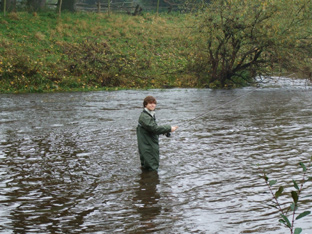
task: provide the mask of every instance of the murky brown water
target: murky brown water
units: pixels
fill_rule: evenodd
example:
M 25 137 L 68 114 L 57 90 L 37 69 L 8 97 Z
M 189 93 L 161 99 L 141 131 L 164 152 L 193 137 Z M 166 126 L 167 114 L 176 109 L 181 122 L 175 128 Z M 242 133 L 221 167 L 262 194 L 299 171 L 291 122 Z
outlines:
M 278 221 L 279 217 L 275 209 L 269 206 L 270 196 L 263 180 L 258 177 L 261 173 L 257 166 L 265 168 L 271 179 L 278 179 L 278 185 L 285 185 L 286 195 L 282 197 L 282 202 L 292 202 L 288 195 L 292 188 L 291 179 L 300 180 L 302 172 L 298 165 L 300 161 L 307 162 L 311 156 L 312 126 L 312 89 L 304 83 L 281 79 L 272 86 L 231 90 L 206 90 L 186 89 L 76 93 L 0 95 L 0 229 L 2 233 L 216 233 L 290 233 Z M 161 137 L 161 161 L 158 173 L 142 173 L 139 166 L 135 129 L 140 112 L 143 98 L 151 94 L 158 99 L 157 117 L 159 123 L 179 124 L 180 128 L 171 138 Z M 311 182 L 305 184 L 300 211 L 312 210 Z M 305 233 L 312 233 L 311 215 L 295 222 L 297 226 L 302 227 Z

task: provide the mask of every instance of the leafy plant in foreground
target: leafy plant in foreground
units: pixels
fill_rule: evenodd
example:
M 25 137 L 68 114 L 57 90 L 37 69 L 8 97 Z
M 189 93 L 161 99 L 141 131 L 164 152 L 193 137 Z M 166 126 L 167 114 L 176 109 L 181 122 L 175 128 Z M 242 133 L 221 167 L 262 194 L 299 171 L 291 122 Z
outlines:
M 279 212 L 281 217 L 279 220 L 285 227 L 289 229 L 291 234 L 299 234 L 302 232 L 302 228 L 297 227 L 297 228 L 294 227 L 295 221 L 304 217 L 310 214 L 310 211 L 305 211 L 297 215 L 296 211 L 297 211 L 298 207 L 299 197 L 303 189 L 304 183 L 312 179 L 312 177 L 307 177 L 307 168 L 305 164 L 301 162 L 300 165 L 303 170 L 303 175 L 302 179 L 299 184 L 294 180 L 292 180 L 295 190 L 291 191 L 292 202 L 290 206 L 282 209 L 282 204 L 278 200 L 284 191 L 284 187 L 280 186 L 274 194 L 272 186 L 276 184 L 278 180 L 270 180 L 264 170 L 263 173 L 263 177 L 267 185 L 272 196 L 272 202 L 274 203 L 273 207 L 275 207 Z M 311 167 L 312 156 L 308 166 Z

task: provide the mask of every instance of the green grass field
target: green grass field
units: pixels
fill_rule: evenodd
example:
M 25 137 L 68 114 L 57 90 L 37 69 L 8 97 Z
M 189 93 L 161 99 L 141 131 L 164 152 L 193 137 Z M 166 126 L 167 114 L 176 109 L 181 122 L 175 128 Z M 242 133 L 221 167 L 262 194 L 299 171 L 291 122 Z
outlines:
M 20 12 L 22 13 L 11 13 L 6 16 L 0 16 L 0 93 L 23 92 L 41 92 L 97 90 L 143 88 L 190 87 L 198 86 L 195 78 L 188 75 L 184 72 L 188 60 L 192 53 L 190 44 L 192 43 L 191 29 L 193 20 L 191 15 L 172 15 L 166 14 L 157 16 L 152 14 L 147 14 L 140 16 L 135 16 L 116 14 L 80 13 L 62 13 L 61 19 L 55 12 L 33 13 Z

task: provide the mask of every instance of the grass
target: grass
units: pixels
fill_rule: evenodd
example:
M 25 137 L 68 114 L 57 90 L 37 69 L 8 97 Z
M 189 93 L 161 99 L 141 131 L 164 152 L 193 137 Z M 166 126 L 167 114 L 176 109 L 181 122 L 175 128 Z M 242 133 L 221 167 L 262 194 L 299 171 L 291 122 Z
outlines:
M 60 19 L 55 12 L 48 12 L 33 14 L 23 12 L 19 13 L 12 13 L 0 17 L 0 30 L 1 34 L 0 41 L 0 93 L 23 92 L 42 92 L 96 90 L 135 88 L 193 87 L 197 85 L 195 78 L 182 73 L 187 63 L 187 56 L 192 53 L 188 44 L 191 40 L 189 29 L 192 23 L 192 17 L 188 15 L 170 15 L 166 14 L 158 16 L 147 14 L 140 16 L 121 15 L 113 14 L 109 15 L 94 13 L 63 13 Z

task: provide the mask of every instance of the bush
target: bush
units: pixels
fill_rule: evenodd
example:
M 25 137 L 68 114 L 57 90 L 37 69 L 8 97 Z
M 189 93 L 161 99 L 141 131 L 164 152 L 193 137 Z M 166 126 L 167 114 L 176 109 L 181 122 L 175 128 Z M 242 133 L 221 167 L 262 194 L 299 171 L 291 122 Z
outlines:
M 274 70 L 287 69 L 287 70 L 296 69 L 294 65 L 304 67 L 308 60 L 311 67 L 311 59 L 304 59 L 311 57 L 311 41 L 309 41 L 311 29 L 311 20 L 312 8 L 309 0 L 303 0 L 295 1 L 289 0 L 285 1 L 273 0 L 252 0 L 248 1 L 234 0 L 230 1 L 216 0 L 211 3 L 203 13 L 199 14 L 195 35 L 194 45 L 195 53 L 189 60 L 188 70 L 200 76 L 205 84 L 211 86 L 215 85 L 221 87 L 237 85 L 242 86 L 252 82 L 257 76 L 263 76 L 270 75 Z

